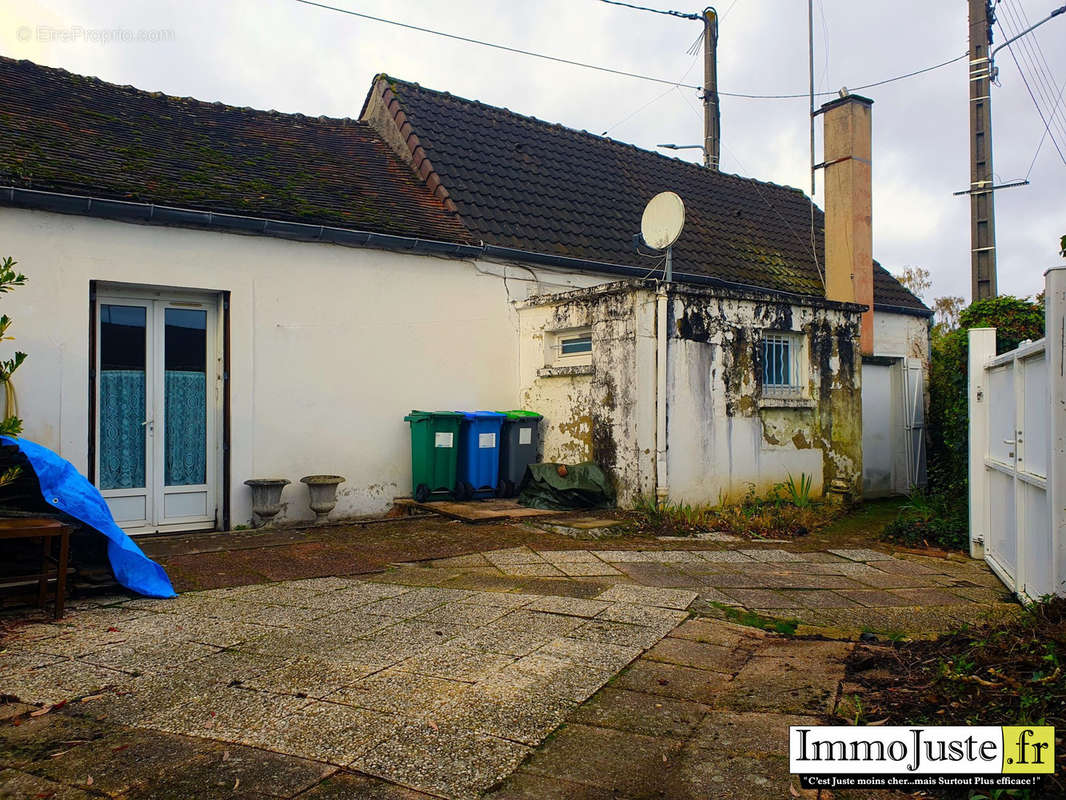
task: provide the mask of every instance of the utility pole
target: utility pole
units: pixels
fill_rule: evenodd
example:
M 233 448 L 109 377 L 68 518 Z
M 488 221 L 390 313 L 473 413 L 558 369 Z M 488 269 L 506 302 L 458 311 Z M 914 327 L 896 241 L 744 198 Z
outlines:
M 704 107 L 704 167 L 718 171 L 720 162 L 720 114 L 716 69 L 718 31 L 716 10 L 712 7 L 708 7 L 703 10 L 704 32 L 704 87 L 702 96 Z
M 971 264 L 972 284 L 971 301 L 997 296 L 997 269 L 996 264 L 991 116 L 989 46 L 992 41 L 992 25 L 994 18 L 992 0 L 968 0 L 969 36 L 970 137 Z

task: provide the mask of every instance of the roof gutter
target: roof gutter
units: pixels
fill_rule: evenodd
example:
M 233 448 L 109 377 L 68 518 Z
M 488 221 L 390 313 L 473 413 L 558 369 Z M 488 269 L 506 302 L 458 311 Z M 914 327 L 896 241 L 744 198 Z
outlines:
M 0 202 L 9 206 L 122 221 L 207 229 L 240 234 L 265 235 L 298 241 L 319 242 L 358 247 L 371 247 L 388 250 L 411 251 L 457 258 L 478 258 L 484 253 L 481 245 L 463 244 L 355 230 L 346 228 L 276 220 L 233 214 L 201 211 L 161 205 L 57 193 L 13 187 L 1 187 Z
M 284 221 L 236 214 L 203 211 L 163 205 L 68 194 L 9 186 L 0 188 L 0 205 L 138 223 L 168 225 L 251 235 L 264 235 L 296 241 L 327 243 L 353 247 L 368 247 L 392 251 L 415 252 L 454 258 L 490 258 L 578 271 L 641 278 L 648 277 L 648 271 L 642 268 L 550 254 L 532 252 L 488 244 L 463 244 L 322 225 Z M 821 299 L 816 296 L 767 289 L 762 287 L 696 274 L 674 271 L 674 280 L 686 284 L 749 292 L 808 304 Z M 930 318 L 932 311 L 875 304 L 875 309 Z

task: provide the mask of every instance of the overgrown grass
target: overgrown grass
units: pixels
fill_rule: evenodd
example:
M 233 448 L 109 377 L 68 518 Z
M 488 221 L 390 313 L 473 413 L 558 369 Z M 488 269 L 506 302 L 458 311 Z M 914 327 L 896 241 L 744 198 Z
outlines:
M 786 635 L 793 635 L 801 622 L 795 619 L 778 619 L 764 616 L 756 612 L 712 601 L 712 606 L 722 611 L 728 620 L 737 624 Z
M 650 498 L 637 497 L 633 511 L 640 529 L 662 535 L 686 536 L 708 531 L 728 532 L 755 538 L 776 538 L 803 535 L 824 526 L 840 515 L 841 508 L 813 500 L 811 495 L 811 478 L 804 473 L 797 481 L 790 474 L 788 482 L 776 485 L 765 497 L 756 496 L 753 485 L 739 502 L 728 503 L 722 502 L 716 505 L 693 505 L 685 503 L 673 503 L 661 504 Z
M 929 546 L 960 550 L 967 549 L 969 540 L 968 527 L 968 503 L 965 491 L 945 492 L 927 492 L 916 489 L 907 503 L 901 506 L 897 518 L 886 526 L 883 533 L 883 538 L 912 546 Z
M 1060 732 L 1066 725 L 1066 598 L 1048 599 L 1028 607 L 1019 618 L 1008 623 L 991 624 L 964 630 L 934 640 L 900 643 L 892 647 L 859 647 L 848 663 L 848 679 L 864 687 L 862 691 L 845 699 L 837 714 L 853 724 L 874 723 L 897 725 L 1054 725 Z M 1066 753 L 1057 745 L 1057 775 L 1048 777 L 1040 792 L 1007 794 L 1002 797 L 1066 797 Z M 952 797 L 965 797 L 965 793 L 948 794 Z

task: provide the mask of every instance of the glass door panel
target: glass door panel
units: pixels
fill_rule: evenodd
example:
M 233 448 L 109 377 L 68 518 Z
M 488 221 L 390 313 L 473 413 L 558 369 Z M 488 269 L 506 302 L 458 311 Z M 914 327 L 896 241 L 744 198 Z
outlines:
M 148 411 L 150 407 L 148 370 L 149 336 L 149 307 L 142 305 L 124 305 L 107 303 L 99 306 L 98 482 L 100 489 L 110 494 L 109 503 L 117 519 L 123 521 L 147 520 L 150 514 L 148 485 L 150 480 L 149 450 L 151 427 Z
M 165 406 L 165 482 L 167 486 L 204 485 L 207 481 L 207 311 L 167 307 L 165 312 L 164 350 L 165 368 L 164 402 Z

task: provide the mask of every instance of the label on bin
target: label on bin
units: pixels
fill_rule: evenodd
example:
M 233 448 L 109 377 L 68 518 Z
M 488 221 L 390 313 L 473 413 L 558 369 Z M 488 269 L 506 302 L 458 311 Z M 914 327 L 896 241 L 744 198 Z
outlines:
M 453 442 L 454 434 L 451 432 L 435 432 L 435 439 L 434 443 L 436 448 L 451 448 L 454 446 Z
M 481 433 L 479 436 L 479 448 L 496 448 L 496 433 Z
M 532 443 L 532 427 L 523 427 L 519 429 L 519 445 L 528 445 Z

